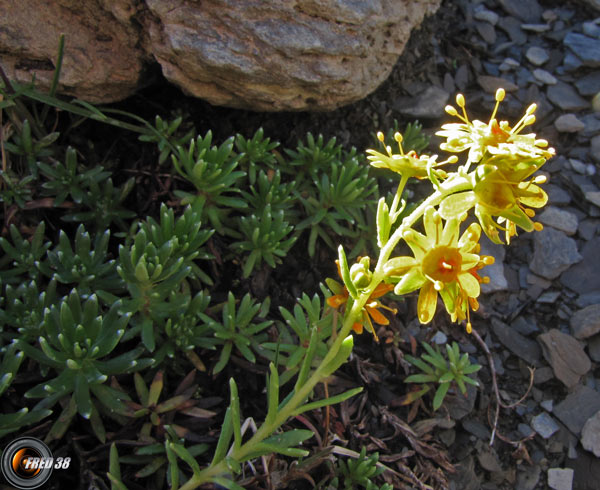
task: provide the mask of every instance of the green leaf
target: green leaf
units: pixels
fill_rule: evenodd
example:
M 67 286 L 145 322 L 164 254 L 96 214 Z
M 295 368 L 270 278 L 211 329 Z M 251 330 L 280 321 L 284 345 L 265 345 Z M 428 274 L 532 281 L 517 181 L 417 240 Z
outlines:
M 345 253 L 342 244 L 338 248 L 338 253 L 340 269 L 343 281 L 350 294 L 354 299 L 358 299 L 358 294 L 356 289 L 351 279 L 350 274 L 349 268 Z
M 350 335 L 343 340 L 343 341 L 338 352 L 332 360 L 325 366 L 322 369 L 323 376 L 328 376 L 335 372 L 339 367 L 347 361 L 352 351 L 354 338 L 353 335 Z
M 229 378 L 230 394 L 231 420 L 232 423 L 234 440 L 234 450 L 238 450 L 241 446 L 242 442 L 241 423 L 241 416 L 239 399 L 237 387 L 234 378 Z
M 225 415 L 221 428 L 221 431 L 213 457 L 211 464 L 212 467 L 217 464 L 225 458 L 231 440 L 233 436 L 233 427 L 232 420 L 231 407 L 227 407 Z
M 441 406 L 448 390 L 450 386 L 450 383 L 442 383 L 438 388 L 434 397 L 433 403 L 433 407 L 434 411 L 438 410 Z
M 314 410 L 326 406 L 335 404 L 340 403 L 361 392 L 363 388 L 361 387 L 357 387 L 332 397 L 321 400 L 315 401 L 304 405 L 300 407 L 294 412 L 294 416 L 303 413 L 307 411 Z

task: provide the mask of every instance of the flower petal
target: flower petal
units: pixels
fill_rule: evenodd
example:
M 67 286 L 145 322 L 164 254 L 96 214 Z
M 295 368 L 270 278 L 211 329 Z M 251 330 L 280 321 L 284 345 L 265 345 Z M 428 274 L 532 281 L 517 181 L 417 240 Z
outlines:
M 385 274 L 388 275 L 400 276 L 406 274 L 411 268 L 415 267 L 418 263 L 414 257 L 403 256 L 401 257 L 394 257 L 388 260 L 384 265 L 383 269 Z
M 367 312 L 367 314 L 371 317 L 374 322 L 380 325 L 388 325 L 389 321 L 376 307 L 366 306 L 365 308 Z
M 453 218 L 458 218 L 474 206 L 476 202 L 476 198 L 473 191 L 467 191 L 454 194 L 447 197 L 439 204 L 439 212 L 442 217 L 447 220 Z
M 411 292 L 421 287 L 425 283 L 426 279 L 419 268 L 412 268 L 408 273 L 404 275 L 401 279 L 396 285 L 394 289 L 394 293 L 398 295 L 403 295 Z
M 467 272 L 458 275 L 458 280 L 462 289 L 464 290 L 469 297 L 475 298 L 479 296 L 480 292 L 480 285 L 476 278 L 471 274 Z
M 419 320 L 422 324 L 427 324 L 432 320 L 436 310 L 438 293 L 435 289 L 433 283 L 429 281 L 427 281 L 420 291 L 418 301 L 417 309 Z

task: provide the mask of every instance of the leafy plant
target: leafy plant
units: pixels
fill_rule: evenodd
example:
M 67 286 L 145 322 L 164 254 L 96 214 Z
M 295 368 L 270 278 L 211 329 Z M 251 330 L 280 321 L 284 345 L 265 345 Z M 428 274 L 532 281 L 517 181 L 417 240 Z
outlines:
M 12 243 L 4 237 L 0 237 L 0 246 L 4 251 L 6 255 L 0 259 L 0 279 L 6 283 L 13 283 L 22 281 L 24 276 L 36 281 L 40 276 L 41 271 L 49 275 L 49 271 L 45 258 L 46 252 L 51 246 L 51 242 L 44 240 L 45 223 L 42 221 L 37 227 L 30 240 L 23 237 L 15 225 L 10 225 L 10 234 Z
M 113 221 L 122 230 L 126 230 L 127 226 L 125 220 L 135 217 L 135 213 L 125 207 L 124 202 L 135 185 L 135 178 L 131 177 L 121 187 L 115 187 L 111 178 L 98 182 L 94 179 L 88 180 L 89 188 L 82 197 L 82 206 L 88 210 L 77 210 L 71 213 L 65 215 L 61 218 L 67 222 L 93 222 L 97 229 L 102 230 L 108 228 Z
M 0 437 L 18 430 L 22 427 L 35 423 L 46 417 L 53 412 L 47 409 L 35 409 L 29 413 L 27 406 L 15 413 L 10 414 L 4 413 L 0 414 Z M 11 345 L 0 350 L 1 359 L 0 364 L 0 396 L 10 387 L 24 358 L 24 354 L 14 342 Z
M 158 114 L 155 118 L 155 131 L 140 135 L 139 140 L 145 142 L 152 142 L 157 144 L 159 152 L 159 157 L 158 161 L 159 165 L 163 164 L 178 146 L 188 145 L 194 134 L 193 129 L 190 129 L 182 135 L 179 135 L 182 128 L 183 117 L 180 116 L 169 122 L 164 120 Z
M 111 175 L 111 172 L 104 170 L 102 166 L 97 166 L 91 169 L 83 171 L 77 163 L 77 151 L 70 146 L 66 151 L 65 163 L 57 161 L 52 165 L 42 162 L 36 162 L 41 172 L 48 180 L 42 184 L 42 194 L 46 196 L 54 196 L 54 206 L 59 206 L 64 203 L 66 199 L 70 197 L 75 204 L 82 204 L 93 181 L 97 187 Z
M 15 203 L 21 209 L 25 208 L 27 202 L 31 202 L 33 195 L 31 183 L 36 179 L 33 175 L 27 175 L 21 178 L 8 169 L 0 171 L 0 178 L 2 179 L 0 182 L 0 202 L 4 203 L 7 206 L 11 206 Z
M 240 162 L 241 167 L 247 170 L 250 184 L 255 184 L 257 174 L 265 166 L 274 170 L 277 159 L 274 150 L 279 146 L 279 142 L 271 142 L 269 138 L 265 138 L 263 128 L 259 128 L 255 133 L 252 138 L 248 139 L 244 138 L 240 133 L 235 136 L 235 146 L 237 150 L 241 155 Z
M 0 310 L 0 332 L 4 331 L 1 335 L 10 341 L 17 336 L 25 342 L 32 342 L 38 339 L 43 329 L 43 321 L 46 309 L 57 303 L 56 281 L 52 280 L 40 291 L 36 281 L 23 282 L 16 286 L 8 284 L 4 287 L 4 293 L 2 297 L 3 306 Z
M 289 164 L 293 167 L 298 167 L 296 180 L 301 184 L 303 190 L 304 176 L 308 177 L 313 180 L 318 178 L 321 173 L 328 170 L 334 162 L 339 162 L 342 158 L 342 146 L 336 143 L 336 137 L 332 137 L 326 144 L 322 135 L 318 135 L 317 139 L 309 132 L 306 136 L 306 144 L 300 140 L 298 143 L 296 150 L 286 149 L 285 152 L 290 158 Z
M 179 489 L 179 482 L 187 476 L 178 468 L 178 457 L 194 469 L 200 470 L 195 458 L 203 454 L 209 449 L 208 445 L 203 443 L 185 447 L 184 439 L 178 437 L 170 426 L 165 426 L 167 436 L 164 442 L 152 444 L 138 448 L 130 455 L 119 455 L 115 443 L 111 444 L 109 459 L 109 469 L 107 476 L 111 483 L 111 490 L 127 490 L 121 475 L 121 464 L 142 465 L 144 466 L 134 474 L 135 479 L 146 478 L 154 476 L 154 487 L 161 488 L 165 481 L 168 488 Z
M 314 180 L 314 190 L 300 195 L 300 199 L 304 207 L 306 218 L 297 225 L 298 230 L 309 228 L 308 250 L 310 257 L 314 256 L 316 240 L 320 238 L 332 249 L 336 248 L 336 237 L 351 237 L 357 241 L 356 250 L 360 250 L 365 245 L 366 237 L 360 235 L 369 229 L 365 216 L 366 210 L 374 205 L 374 200 L 370 197 L 375 194 L 377 185 L 375 179 L 368 176 L 368 167 L 361 164 L 356 156 L 350 153 L 344 162 L 330 162 L 328 169 Z
M 94 432 L 101 441 L 105 441 L 105 429 L 91 395 L 111 410 L 122 410 L 122 401 L 128 396 L 104 385 L 109 376 L 114 374 L 129 373 L 143 369 L 153 364 L 153 359 L 137 359 L 144 351 L 143 347 L 138 347 L 115 356 L 111 355 L 124 334 L 130 315 L 120 313 L 121 303 L 115 302 L 107 313 L 100 311 L 96 294 L 92 295 L 83 303 L 77 290 L 73 289 L 69 295 L 45 310 L 42 333 L 38 341 L 41 350 L 21 340 L 16 341 L 17 347 L 41 365 L 52 368 L 57 374 L 55 378 L 41 383 L 25 393 L 26 398 L 44 398 L 35 408 L 50 408 L 60 400 L 72 396 L 62 415 L 56 422 L 49 437 L 64 433 L 76 413 L 91 421 Z
M 435 350 L 428 344 L 424 342 L 422 344 L 427 352 L 421 355 L 421 359 L 415 358 L 409 355 L 405 355 L 405 359 L 422 371 L 422 373 L 408 376 L 405 380 L 406 383 L 433 383 L 438 385 L 433 401 L 433 406 L 434 410 L 439 410 L 450 387 L 454 383 L 458 386 L 462 394 L 466 395 L 466 383 L 479 386 L 478 382 L 468 376 L 480 370 L 482 366 L 475 364 L 471 364 L 469 357 L 467 353 L 460 354 L 458 343 L 453 342 L 451 346 L 446 343 L 446 349 L 448 361 L 444 358 L 437 345 Z M 425 394 L 428 390 L 421 391 L 421 394 Z
M 286 183 L 281 181 L 281 173 L 277 170 L 266 173 L 262 170 L 258 171 L 258 177 L 254 183 L 249 186 L 249 192 L 242 190 L 241 192 L 244 199 L 248 204 L 249 208 L 259 213 L 269 204 L 273 213 L 281 211 L 285 212 L 285 217 L 286 221 L 292 221 L 298 213 L 293 208 L 298 201 L 294 193 L 296 185 L 295 181 L 291 181 Z
M 53 155 L 53 145 L 60 135 L 58 132 L 51 132 L 38 139 L 32 133 L 31 124 L 27 118 L 15 126 L 19 129 L 13 133 L 11 138 L 3 143 L 6 150 L 14 155 L 22 157 L 27 165 L 30 173 L 35 179 L 38 174 L 38 170 L 36 162 L 41 159 Z
M 124 290 L 124 283 L 117 273 L 116 263 L 115 259 L 108 259 L 108 248 L 110 233 L 108 229 L 103 232 L 97 230 L 92 249 L 92 239 L 81 223 L 76 230 L 73 248 L 67 235 L 64 231 L 60 231 L 58 244 L 54 249 L 47 252 L 48 265 L 53 271 L 52 277 L 60 283 L 74 285 L 81 294 L 90 294 L 96 292 L 101 294 L 105 291 L 120 292 Z
M 182 204 L 192 204 L 195 209 L 202 209 L 202 221 L 208 220 L 214 228 L 235 235 L 233 230 L 224 230 L 224 223 L 232 209 L 241 209 L 247 206 L 244 200 L 233 196 L 239 193 L 238 180 L 246 175 L 245 171 L 236 170 L 242 155 L 236 155 L 233 149 L 234 141 L 233 136 L 219 146 L 212 146 L 212 134 L 209 130 L 204 137 L 199 136 L 190 142 L 188 151 L 179 146 L 176 154 L 172 155 L 173 163 L 176 171 L 196 188 L 195 194 L 179 190 L 175 191 L 176 195 L 182 199 Z
M 366 453 L 366 448 L 362 447 L 361 451 L 357 458 L 350 458 L 346 461 L 342 459 L 338 459 L 336 471 L 337 476 L 328 484 L 328 489 L 354 489 L 359 486 L 368 490 L 392 490 L 392 486 L 386 483 L 380 487 L 373 483 L 371 479 L 377 477 L 385 471 L 382 467 L 377 467 L 378 460 L 379 456 L 377 452 L 370 454 L 367 458 Z M 342 479 L 344 485 L 340 485 Z
M 296 240 L 297 236 L 289 236 L 294 227 L 284 220 L 284 210 L 271 213 L 271 205 L 267 204 L 260 215 L 243 216 L 239 220 L 239 229 L 244 239 L 232 243 L 231 247 L 236 253 L 249 252 L 248 256 L 244 259 L 243 278 L 249 277 L 254 268 L 260 266 L 263 260 L 273 269 L 280 263 Z
M 297 301 L 292 312 L 283 307 L 279 308 L 280 313 L 286 323 L 287 327 L 280 324 L 278 343 L 264 343 L 262 346 L 279 354 L 278 362 L 287 368 L 280 378 L 280 383 L 284 384 L 297 372 L 310 344 L 312 330 L 316 329 L 315 359 L 321 359 L 325 357 L 329 348 L 327 344 L 328 340 L 334 335 L 336 328 L 334 312 L 330 309 L 324 307 L 318 294 L 314 294 L 312 298 L 304 293 Z M 269 360 L 275 360 L 274 356 Z
M 201 314 L 201 316 L 214 332 L 214 336 L 222 347 L 219 359 L 213 369 L 213 373 L 218 373 L 224 368 L 229 360 L 234 347 L 251 363 L 256 363 L 256 357 L 252 350 L 260 352 L 260 345 L 267 340 L 266 334 L 261 332 L 273 323 L 271 321 L 253 322 L 254 317 L 264 318 L 269 310 L 270 303 L 268 299 L 261 304 L 257 304 L 247 293 L 242 299 L 236 309 L 236 299 L 232 292 L 229 292 L 227 300 L 222 306 L 222 321 L 218 322 L 206 314 Z
M 191 371 L 181 382 L 176 389 L 173 397 L 163 401 L 159 402 L 164 385 L 164 375 L 163 371 L 157 371 L 150 385 L 148 387 L 139 373 L 134 373 L 134 381 L 138 402 L 130 401 L 125 402 L 128 408 L 127 415 L 136 419 L 142 418 L 147 420 L 142 426 L 139 432 L 139 440 L 153 443 L 166 437 L 166 426 L 170 427 L 180 438 L 187 438 L 193 436 L 186 427 L 173 423 L 174 416 L 179 413 L 189 416 L 207 419 L 213 417 L 214 413 L 194 406 L 199 402 L 193 398 L 199 386 L 193 384 L 196 371 Z

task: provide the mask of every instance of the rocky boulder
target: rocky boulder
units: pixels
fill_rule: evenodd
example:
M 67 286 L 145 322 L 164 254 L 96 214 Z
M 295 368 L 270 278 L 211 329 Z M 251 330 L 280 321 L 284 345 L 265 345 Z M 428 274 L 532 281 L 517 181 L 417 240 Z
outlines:
M 138 46 L 141 32 L 134 22 L 138 2 L 134 0 L 52 0 L 2 0 L 0 8 L 0 63 L 10 79 L 25 83 L 31 82 L 34 76 L 39 87 L 46 88 L 50 86 L 55 66 L 60 33 L 65 33 L 65 52 L 61 74 L 59 93 L 73 95 L 92 102 L 108 102 L 122 99 L 132 94 L 138 86 L 143 67 L 144 53 Z
M 439 7 L 440 0 L 374 0 L 366 3 L 352 0 L 125 0 L 5 0 L 0 11 L 0 62 L 11 79 L 30 81 L 34 73 L 40 86 L 48 86 L 52 75 L 58 37 L 62 31 L 66 36 L 65 57 L 59 91 L 95 102 L 109 102 L 127 97 L 142 83 L 144 68 L 155 60 L 161 65 L 165 77 L 186 92 L 217 105 L 268 111 L 295 110 L 329 110 L 360 99 L 372 92 L 385 80 L 403 49 L 413 28 Z

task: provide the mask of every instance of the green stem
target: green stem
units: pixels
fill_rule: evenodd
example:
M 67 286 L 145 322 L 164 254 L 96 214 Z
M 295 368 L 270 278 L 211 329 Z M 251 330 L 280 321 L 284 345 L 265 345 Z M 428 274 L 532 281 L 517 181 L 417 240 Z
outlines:
M 359 297 L 353 302 L 345 317 L 343 325 L 327 354 L 304 384 L 278 412 L 275 418 L 267 424 L 266 420 L 253 436 L 246 443 L 231 451 L 230 457 L 237 461 L 244 461 L 246 457 L 254 451 L 254 447 L 272 434 L 292 416 L 306 402 L 315 386 L 326 378 L 323 374 L 324 369 L 337 355 L 344 339 L 348 336 L 354 323 L 362 316 L 363 307 L 377 286 L 384 278 L 383 266 L 401 239 L 403 233 L 415 223 L 429 207 L 438 205 L 444 197 L 454 193 L 470 189 L 471 185 L 465 178 L 458 178 L 447 181 L 408 216 L 402 222 L 381 250 L 371 281 L 368 287 L 360 291 Z M 218 476 L 228 472 L 226 461 L 222 459 L 219 463 L 210 466 L 195 475 L 179 489 L 181 490 L 192 490 Z M 400 187 L 404 187 L 406 182 L 402 179 L 397 195 L 402 193 Z
M 402 194 L 409 177 L 408 175 L 403 174 L 400 182 L 397 189 L 391 208 L 389 212 L 390 219 L 392 224 L 395 222 L 399 214 L 402 210 L 398 211 L 398 208 L 401 201 Z

